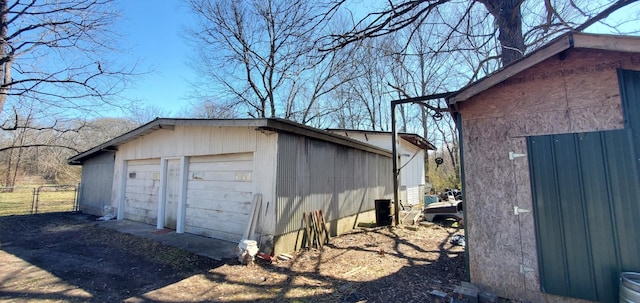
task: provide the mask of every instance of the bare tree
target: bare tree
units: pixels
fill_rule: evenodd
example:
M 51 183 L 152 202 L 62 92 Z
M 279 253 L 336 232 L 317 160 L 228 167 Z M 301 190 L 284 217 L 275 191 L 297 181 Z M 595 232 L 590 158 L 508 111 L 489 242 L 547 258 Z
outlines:
M 337 112 L 343 107 L 344 101 L 332 98 L 331 94 L 340 88 L 344 83 L 356 79 L 358 75 L 350 67 L 352 63 L 352 57 L 355 50 L 352 48 L 345 48 L 325 55 L 313 65 L 303 71 L 298 79 L 293 79 L 293 89 L 286 102 L 287 105 L 284 118 L 319 127 L 323 126 L 322 118 Z M 316 49 L 312 49 L 311 58 L 319 58 L 320 55 Z
M 78 131 L 72 132 L 60 133 L 56 136 L 59 141 L 67 142 L 68 145 L 72 146 L 79 151 L 83 151 L 123 134 L 135 128 L 141 124 L 134 119 L 126 118 L 120 118 L 106 117 L 104 118 L 98 118 L 86 121 L 84 120 L 74 120 L 68 122 L 70 129 L 78 129 Z
M 15 186 L 19 175 L 38 177 L 47 182 L 78 182 L 80 177 L 80 170 L 67 166 L 66 159 L 81 151 L 86 150 L 135 128 L 138 124 L 132 120 L 124 118 L 99 118 L 88 121 L 82 120 L 65 120 L 59 119 L 57 125 L 44 125 L 35 120 L 29 112 L 21 112 L 19 116 L 18 127 L 15 131 L 0 132 L 0 167 L 5 167 L 3 178 L 5 186 Z
M 474 44 L 490 44 L 497 39 L 501 51 L 497 54 L 504 66 L 522 57 L 528 51 L 528 45 L 534 45 L 556 35 L 560 32 L 575 29 L 581 29 L 605 17 L 611 12 L 611 8 L 618 9 L 636 1 L 634 0 L 618 0 L 612 3 L 597 1 L 554 1 L 550 0 L 540 1 L 508 0 L 475 0 L 464 2 L 445 0 L 406 0 L 399 3 L 389 1 L 386 9 L 368 14 L 347 32 L 332 35 L 323 49 L 328 50 L 336 49 L 359 40 L 378 37 L 412 27 L 411 37 L 420 34 L 416 31 L 423 25 L 432 23 L 434 15 L 440 17 L 440 23 L 446 26 L 437 39 L 431 40 L 434 52 L 455 51 L 460 49 L 449 49 L 447 43 L 453 38 L 461 35 L 468 39 L 478 40 Z M 494 26 L 491 34 L 485 32 L 486 23 L 478 23 L 473 20 L 485 20 Z M 455 14 L 443 14 L 443 11 L 456 10 L 456 6 L 465 8 L 460 12 Z M 345 5 L 346 0 L 338 0 L 336 6 Z M 523 17 L 522 10 L 527 11 L 528 15 Z M 490 19 L 477 16 L 490 15 Z
M 143 104 L 141 105 L 135 105 L 128 109 L 128 113 L 131 118 L 129 122 L 134 122 L 133 127 L 141 125 L 146 123 L 156 118 L 161 117 L 167 117 L 171 114 L 166 110 L 162 108 L 157 105 L 151 104 Z
M 372 63 L 378 60 L 392 63 L 382 76 L 364 75 L 363 79 L 372 78 L 385 79 L 387 85 L 374 94 L 386 100 L 411 98 L 456 90 L 524 56 L 529 49 L 533 49 L 564 31 L 583 28 L 633 1 L 620 0 L 613 3 L 601 1 L 556 1 L 490 0 L 455 1 L 445 0 L 406 0 L 399 2 L 387 2 L 386 8 L 368 14 L 346 30 L 326 37 L 322 45 L 322 50 L 331 51 L 351 46 L 376 45 L 368 59 L 359 61 Z M 459 162 L 456 125 L 447 113 L 447 104 L 442 97 L 420 102 L 420 106 L 405 104 L 397 107 L 399 130 L 418 132 L 441 148 L 445 160 L 455 172 L 451 176 L 459 179 Z M 357 99 L 362 95 L 361 90 L 345 90 L 345 100 Z M 376 106 L 376 98 L 368 96 L 366 109 Z M 348 1 L 338 0 L 335 7 L 348 6 Z M 386 43 L 365 42 L 383 38 Z M 369 69 L 364 73 L 381 73 L 379 70 Z M 354 83 L 346 83 L 344 87 L 352 87 Z
M 390 129 L 389 118 L 389 104 L 385 101 L 391 98 L 392 90 L 387 84 L 389 75 L 392 70 L 393 62 L 383 53 L 389 48 L 385 45 L 394 41 L 390 39 L 383 39 L 379 40 L 365 40 L 353 45 L 354 49 L 349 58 L 349 71 L 342 80 L 341 85 L 336 93 L 337 98 L 341 99 L 345 103 L 341 111 L 336 112 L 338 122 L 351 120 L 351 128 L 360 129 L 380 130 L 384 131 Z
M 111 30 L 118 16 L 118 12 L 112 7 L 112 0 L 34 0 L 20 1 L 0 0 L 0 114 L 7 105 L 18 106 L 23 100 L 34 100 L 49 111 L 64 111 L 67 115 L 74 113 L 83 115 L 117 103 L 113 97 L 123 88 L 134 67 L 118 66 L 109 56 L 116 51 L 120 45 L 118 38 Z
M 5 178 L 4 187 L 13 187 L 15 184 L 23 157 L 24 148 L 22 147 L 26 144 L 29 144 L 29 140 L 26 128 L 22 128 L 17 131 L 12 133 L 13 135 L 8 141 L 12 147 L 17 147 L 9 149 L 6 153 L 5 166 L 6 167 L 5 174 Z M 31 122 L 31 115 L 29 112 L 24 120 L 24 125 L 28 126 Z
M 55 180 L 66 158 L 82 148 L 73 144 L 71 133 L 77 133 L 84 128 L 86 116 L 100 116 L 103 110 L 118 107 L 123 108 L 128 106 L 116 98 L 118 93 L 125 88 L 130 77 L 134 75 L 135 64 L 126 63 L 116 63 L 115 57 L 122 47 L 121 41 L 116 33 L 112 31 L 114 22 L 120 17 L 111 0 L 0 0 L 0 122 L 1 135 L 0 150 L 4 164 L 8 168 L 5 177 L 5 185 L 14 185 L 19 171 L 28 174 L 47 174 Z M 49 168 L 57 165 L 55 171 Z M 117 59 L 122 62 L 122 56 Z
M 195 118 L 212 119 L 229 119 L 238 117 L 234 111 L 232 106 L 222 104 L 209 99 L 205 99 L 205 100 L 192 104 L 191 108 L 186 111 L 186 116 Z
M 238 114 L 253 117 L 279 117 L 307 123 L 338 109 L 328 100 L 329 94 L 341 84 L 335 80 L 346 60 L 339 53 L 320 53 L 316 44 L 317 38 L 328 24 L 322 2 L 297 0 L 291 1 L 278 0 L 236 1 L 188 0 L 189 5 L 199 21 L 191 36 L 198 51 L 195 66 L 204 81 L 198 86 L 205 89 L 202 100 L 216 100 L 217 108 L 235 108 Z

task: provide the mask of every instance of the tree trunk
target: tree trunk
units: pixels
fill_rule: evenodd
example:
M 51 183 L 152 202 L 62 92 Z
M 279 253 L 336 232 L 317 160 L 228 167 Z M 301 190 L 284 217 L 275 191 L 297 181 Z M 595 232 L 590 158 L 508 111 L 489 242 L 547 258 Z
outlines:
M 427 110 L 425 107 L 421 107 L 421 116 L 423 123 L 423 135 L 422 133 L 424 139 L 428 140 L 428 136 L 427 119 L 429 118 Z M 428 177 L 429 175 L 429 152 L 427 149 L 424 154 L 423 162 L 424 166 L 424 171 L 425 175 L 423 177 L 425 183 L 430 183 L 430 181 Z
M 8 20 L 7 16 L 8 12 L 7 4 L 7 0 L 0 0 L 0 73 L 0 113 L 2 112 L 7 96 L 9 92 L 11 79 L 11 65 L 12 61 L 9 57 L 7 53 L 7 44 L 6 40 L 8 32 Z
M 8 152 L 7 163 L 7 167 L 4 184 L 4 187 L 12 187 L 11 184 L 12 176 L 11 178 L 12 168 L 12 164 L 13 150 L 9 150 Z
M 499 35 L 498 39 L 501 45 L 502 51 L 502 59 L 503 67 L 523 57 L 524 56 L 525 46 L 522 30 L 522 16 L 520 8 L 522 0 L 477 0 L 484 5 L 487 9 L 494 17 L 498 26 L 499 31 Z

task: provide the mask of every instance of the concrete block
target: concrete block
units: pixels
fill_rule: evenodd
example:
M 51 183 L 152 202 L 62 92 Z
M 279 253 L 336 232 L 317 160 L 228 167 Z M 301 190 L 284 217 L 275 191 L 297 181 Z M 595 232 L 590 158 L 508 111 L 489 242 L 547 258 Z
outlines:
M 434 303 L 447 303 L 446 299 L 448 294 L 441 291 L 436 290 L 432 290 L 428 295 L 429 302 Z
M 474 284 L 465 281 L 461 281 L 460 284 L 460 286 L 467 288 L 474 289 L 480 292 L 480 288 Z
M 456 287 L 454 290 L 454 298 L 461 300 L 464 302 L 474 303 L 478 303 L 478 294 L 479 292 L 477 288 L 469 287 L 465 287 L 461 285 Z
M 497 303 L 498 301 L 498 296 L 495 294 L 490 292 L 484 291 L 479 293 L 479 303 Z

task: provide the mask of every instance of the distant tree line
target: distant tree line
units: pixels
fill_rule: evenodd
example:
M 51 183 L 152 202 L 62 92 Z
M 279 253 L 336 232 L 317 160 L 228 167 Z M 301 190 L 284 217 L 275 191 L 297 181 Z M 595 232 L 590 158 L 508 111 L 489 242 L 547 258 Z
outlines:
M 195 82 L 191 105 L 181 117 L 217 118 L 278 117 L 320 128 L 327 127 L 390 131 L 390 101 L 454 91 L 518 59 L 555 37 L 569 30 L 582 30 L 596 23 L 614 33 L 633 18 L 633 14 L 613 22 L 604 18 L 636 0 L 598 1 L 471 0 L 467 1 L 432 0 L 374 1 L 324 0 L 320 1 L 286 0 L 239 1 L 229 0 L 183 0 L 193 13 L 195 25 L 184 34 L 194 46 L 193 67 L 200 80 Z M 67 158 L 166 113 L 154 106 L 141 106 L 119 95 L 137 75 L 135 64 L 117 64 L 116 56 L 122 57 L 117 33 L 111 31 L 119 16 L 114 0 L 45 0 L 22 1 L 0 0 L 0 162 L 3 186 L 14 186 L 22 176 L 39 176 L 45 182 L 78 182 L 79 169 L 65 165 Z M 425 158 L 431 179 L 434 170 L 452 176 L 450 184 L 459 183 L 459 158 L 456 126 L 442 97 L 419 103 L 398 106 L 399 131 L 419 133 L 439 148 L 438 154 L 445 162 L 435 170 L 432 153 Z M 123 112 L 127 118 L 104 118 L 104 112 Z
M 22 126 L 17 130 L 10 132 L 0 132 L 0 166 L 2 187 L 12 187 L 31 183 L 40 184 L 77 184 L 80 180 L 80 167 L 67 165 L 66 159 L 88 149 L 106 141 L 131 129 L 139 124 L 131 120 L 120 118 L 102 118 L 89 121 L 77 120 L 58 121 L 56 125 L 43 125 L 32 119 L 28 114 L 25 118 L 19 118 L 18 123 Z

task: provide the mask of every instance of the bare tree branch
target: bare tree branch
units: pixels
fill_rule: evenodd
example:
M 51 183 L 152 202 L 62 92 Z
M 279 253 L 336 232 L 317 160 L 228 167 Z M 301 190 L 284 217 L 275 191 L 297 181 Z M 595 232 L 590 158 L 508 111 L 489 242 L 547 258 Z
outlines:
M 111 29 L 119 14 L 110 7 L 113 0 L 86 0 L 68 1 L 62 0 L 40 1 L 20 1 L 0 0 L 0 113 L 8 100 L 14 104 L 18 101 L 9 98 L 26 95 L 52 106 L 59 106 L 71 100 L 90 105 L 84 108 L 78 107 L 78 111 L 85 111 L 103 104 L 115 105 L 113 97 L 125 87 L 127 79 L 134 74 L 135 66 L 121 66 L 108 60 L 107 56 L 117 50 L 117 40 Z
M 75 148 L 63 145 L 51 144 L 26 144 L 28 145 L 12 146 L 4 147 L 0 148 L 0 152 L 13 149 L 27 148 L 40 147 L 51 147 L 67 149 L 77 153 L 81 151 Z
M 577 31 L 582 31 L 588 27 L 605 18 L 613 12 L 626 6 L 637 1 L 638 0 L 618 0 L 610 6 L 595 16 L 589 19 L 585 22 L 579 26 L 574 29 Z

